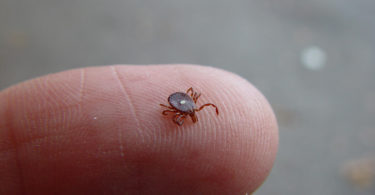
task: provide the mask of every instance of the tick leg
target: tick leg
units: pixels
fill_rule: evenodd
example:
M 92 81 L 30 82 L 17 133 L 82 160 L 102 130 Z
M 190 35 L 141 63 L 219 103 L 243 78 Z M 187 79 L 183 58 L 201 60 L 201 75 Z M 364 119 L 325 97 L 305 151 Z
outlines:
M 162 104 L 160 104 L 160 106 L 168 108 L 174 110 L 174 108 L 173 107 Z
M 186 116 L 187 115 L 183 115 L 178 113 L 174 116 L 173 121 L 180 126 L 182 126 L 183 122 L 184 124 L 184 120 Z
M 168 112 L 176 113 L 178 111 L 174 110 L 165 110 L 162 112 L 163 115 L 167 115 Z
M 201 93 L 197 94 L 196 92 L 194 95 L 193 101 L 194 99 L 195 104 L 196 103 L 198 99 L 201 95 Z
M 216 110 L 217 115 L 219 115 L 219 112 L 217 106 L 211 103 L 208 103 L 203 105 L 198 109 L 195 111 L 199 111 L 203 109 L 204 107 L 209 106 L 213 106 Z
M 187 90 L 186 94 L 190 94 L 188 93 L 191 92 L 190 96 L 193 97 L 194 91 L 192 87 L 191 87 Z
M 187 91 L 186 93 L 189 94 L 189 92 L 191 92 L 190 96 L 191 96 L 194 102 L 196 103 L 201 94 L 199 93 L 198 95 L 198 93 L 194 91 L 192 87 L 190 87 Z
M 195 113 L 192 115 L 190 115 L 193 122 L 194 123 L 195 123 L 199 120 L 198 119 Z

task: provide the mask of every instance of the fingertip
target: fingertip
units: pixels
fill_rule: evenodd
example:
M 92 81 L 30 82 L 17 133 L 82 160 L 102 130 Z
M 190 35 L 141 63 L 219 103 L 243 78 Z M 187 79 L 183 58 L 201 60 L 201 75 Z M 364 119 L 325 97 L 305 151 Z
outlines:
M 10 103 L 16 144 L 21 146 L 18 155 L 27 189 L 39 190 L 46 189 L 67 192 L 69 187 L 75 186 L 83 192 L 110 192 L 110 188 L 115 188 L 124 193 L 134 192 L 134 188 L 143 193 L 170 193 L 175 192 L 236 194 L 255 190 L 264 180 L 270 171 L 276 154 L 278 142 L 277 123 L 270 105 L 261 93 L 246 80 L 232 73 L 214 68 L 194 65 L 172 65 L 156 66 L 120 66 L 89 68 L 55 74 L 17 86 L 9 91 L 14 99 Z M 201 94 L 198 104 L 211 102 L 217 105 L 215 112 L 212 108 L 198 112 L 199 121 L 195 124 L 188 118 L 181 127 L 173 123 L 171 118 L 164 116 L 161 107 L 163 103 L 168 104 L 167 99 L 170 94 L 177 91 L 184 91 L 191 86 Z M 10 139 L 8 136 L 0 139 Z M 70 175 L 66 174 L 68 168 Z M 48 172 L 53 169 L 57 171 Z
M 151 129 L 155 133 L 160 135 L 167 140 L 161 147 L 166 148 L 164 152 L 171 154 L 174 148 L 179 148 L 181 153 L 189 154 L 191 150 L 199 150 L 204 158 L 194 159 L 203 164 L 209 164 L 213 166 L 210 174 L 220 170 L 220 166 L 232 171 L 231 175 L 227 173 L 226 177 L 235 176 L 225 187 L 233 192 L 253 191 L 262 184 L 272 168 L 276 155 L 278 144 L 278 129 L 276 119 L 272 109 L 265 97 L 252 85 L 243 78 L 233 73 L 224 70 L 208 67 L 193 65 L 167 65 L 161 66 L 135 67 L 137 72 L 152 71 L 160 72 L 158 79 L 153 80 L 153 85 L 148 85 L 131 91 L 138 97 L 139 102 L 134 103 L 136 109 L 144 109 L 146 114 L 156 112 L 153 107 L 145 107 L 142 102 L 165 102 L 170 94 L 179 91 L 185 92 L 191 85 L 195 91 L 202 94 L 197 104 L 214 103 L 218 108 L 214 111 L 208 108 L 196 113 L 199 119 L 196 124 L 187 119 L 181 128 L 177 128 L 170 118 L 159 118 L 155 115 L 143 115 L 151 117 L 145 120 L 152 121 L 159 129 Z M 119 67 L 120 76 L 124 72 L 123 78 L 130 75 Z M 177 136 L 171 137 L 165 132 L 177 132 Z M 146 98 L 147 94 L 153 94 L 153 100 Z M 194 176 L 205 175 L 204 171 L 200 171 Z M 184 163 L 191 163 L 187 157 Z M 203 169 L 199 165 L 196 169 Z M 175 146 L 182 143 L 180 147 Z

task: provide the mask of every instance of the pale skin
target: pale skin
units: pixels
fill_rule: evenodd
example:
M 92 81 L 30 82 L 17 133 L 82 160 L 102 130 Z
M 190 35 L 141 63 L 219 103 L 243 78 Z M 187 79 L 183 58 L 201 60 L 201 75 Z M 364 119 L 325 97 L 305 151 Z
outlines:
M 0 194 L 176 194 L 242 194 L 254 192 L 263 182 L 271 170 L 278 146 L 278 131 L 275 117 L 269 104 L 261 93 L 245 80 L 234 74 L 218 69 L 200 66 L 184 65 L 149 66 L 127 66 L 120 65 L 78 69 L 45 76 L 24 82 L 1 91 L 0 98 Z M 182 86 L 192 86 L 204 95 L 192 94 L 200 103 L 210 102 L 220 105 L 220 116 L 210 109 L 199 112 L 199 122 L 194 124 L 190 122 L 180 127 L 166 119 L 159 104 L 164 102 L 170 93 Z M 179 115 L 179 120 L 186 119 L 184 115 Z

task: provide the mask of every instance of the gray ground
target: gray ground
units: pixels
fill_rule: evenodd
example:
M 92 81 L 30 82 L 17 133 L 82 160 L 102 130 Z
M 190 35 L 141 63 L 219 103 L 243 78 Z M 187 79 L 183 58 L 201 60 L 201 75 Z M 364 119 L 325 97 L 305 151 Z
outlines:
M 375 155 L 375 1 L 371 0 L 217 0 L 191 0 L 187 1 L 165 0 L 63 0 L 0 0 L 0 89 L 20 81 L 48 73 L 84 66 L 124 63 L 130 64 L 193 63 L 215 66 L 232 71 L 246 78 L 258 87 L 268 97 L 276 112 L 280 126 L 280 148 L 275 166 L 269 178 L 256 194 L 314 195 L 319 194 L 375 194 L 375 163 L 372 159 Z M 306 66 L 300 60 L 302 51 L 316 45 L 326 57 L 326 62 L 318 62 L 318 68 Z

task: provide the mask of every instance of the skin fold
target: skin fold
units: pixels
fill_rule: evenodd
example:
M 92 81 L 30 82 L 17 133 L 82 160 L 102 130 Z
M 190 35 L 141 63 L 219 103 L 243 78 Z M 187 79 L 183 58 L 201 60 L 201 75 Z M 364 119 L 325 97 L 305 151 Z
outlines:
M 278 143 L 278 130 L 276 120 L 270 105 L 261 93 L 247 81 L 235 74 L 214 68 L 194 65 L 168 65 L 134 66 L 117 65 L 109 66 L 77 69 L 48 75 L 18 84 L 0 92 L 0 162 L 0 194 L 69 194 L 73 193 L 98 194 L 243 194 L 256 190 L 269 174 L 276 155 Z M 213 108 L 209 107 L 197 113 L 198 122 L 194 123 L 188 118 L 181 127 L 172 122 L 171 115 L 165 116 L 161 114 L 163 109 L 159 104 L 167 104 L 168 95 L 178 91 L 184 91 L 190 87 L 202 94 L 197 103 L 211 102 L 218 106 L 221 115 L 217 116 Z

